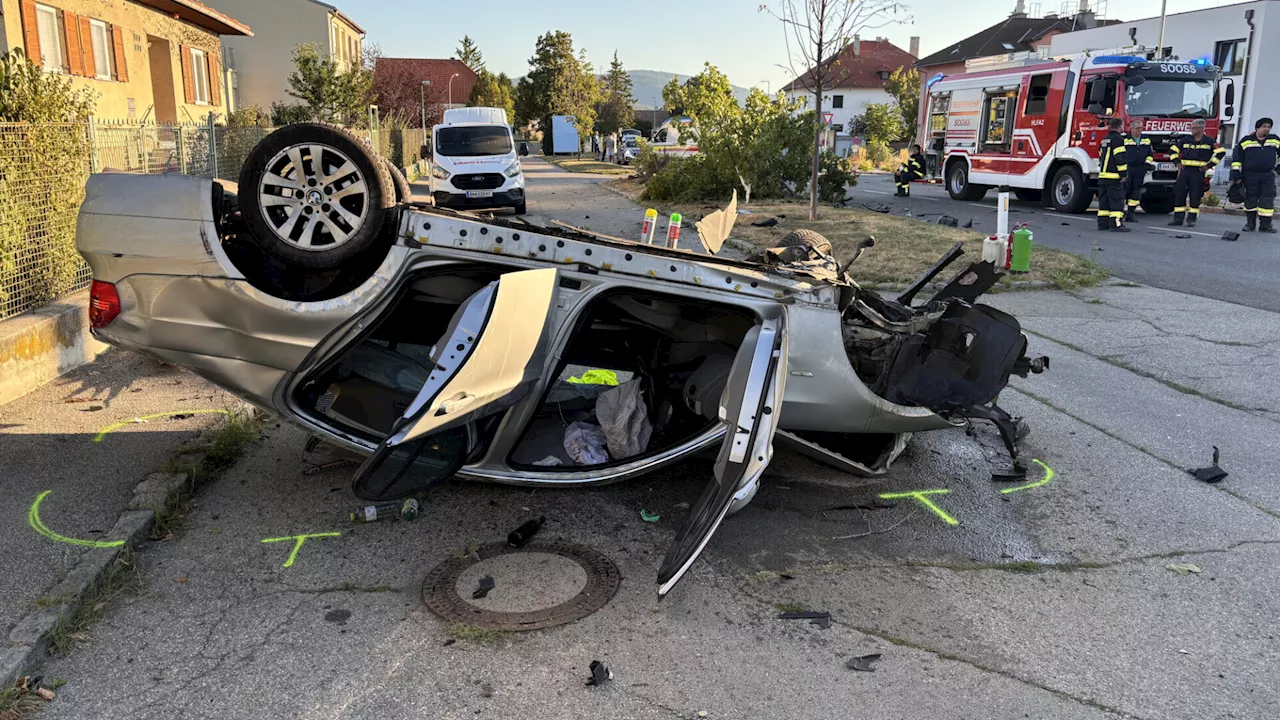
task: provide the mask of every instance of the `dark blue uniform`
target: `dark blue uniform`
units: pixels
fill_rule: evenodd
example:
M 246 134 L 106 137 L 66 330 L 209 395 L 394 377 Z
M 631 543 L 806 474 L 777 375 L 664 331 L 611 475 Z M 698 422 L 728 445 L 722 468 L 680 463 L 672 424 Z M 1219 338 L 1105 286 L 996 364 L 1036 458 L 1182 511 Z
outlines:
M 1125 220 L 1130 223 L 1135 220 L 1134 213 L 1139 206 L 1146 178 L 1146 172 L 1154 168 L 1155 163 L 1150 139 L 1145 137 L 1135 138 L 1128 134 L 1124 139 L 1125 147 L 1125 159 L 1129 169 L 1124 185 L 1125 194 L 1127 199 L 1127 206 Z
M 1225 155 L 1225 150 L 1217 142 L 1202 134 L 1199 140 L 1191 135 L 1176 138 L 1171 148 L 1171 159 L 1179 165 L 1179 171 L 1173 188 L 1175 203 L 1173 225 L 1182 225 L 1185 217 L 1187 226 L 1194 226 L 1198 219 L 1199 210 L 1204 190 L 1206 172 L 1218 164 Z
M 1099 150 L 1098 203 L 1098 229 L 1125 232 L 1129 230 L 1123 225 L 1125 198 L 1123 183 L 1127 176 L 1128 167 L 1126 161 L 1124 135 L 1112 129 L 1101 143 Z
M 911 154 L 907 162 L 900 166 L 895 175 L 895 180 L 898 196 L 910 196 L 910 182 L 925 177 L 926 160 L 922 153 Z
M 1247 216 L 1245 230 L 1251 231 L 1256 228 L 1264 232 L 1276 232 L 1272 224 L 1276 194 L 1275 184 L 1277 160 L 1280 153 L 1280 137 L 1268 135 L 1260 139 L 1255 132 L 1242 139 L 1234 149 L 1231 166 L 1231 180 L 1243 182 L 1245 192 L 1245 208 Z

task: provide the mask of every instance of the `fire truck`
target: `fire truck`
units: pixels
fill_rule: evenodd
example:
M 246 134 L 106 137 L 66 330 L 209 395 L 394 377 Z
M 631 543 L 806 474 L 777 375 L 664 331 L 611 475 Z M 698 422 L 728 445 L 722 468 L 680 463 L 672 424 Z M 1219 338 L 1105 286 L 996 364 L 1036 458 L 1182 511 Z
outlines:
M 1063 213 L 1084 213 L 1096 193 L 1100 143 L 1107 135 L 1106 121 L 1117 116 L 1124 121 L 1125 133 L 1132 119 L 1145 120 L 1144 135 L 1151 139 L 1156 166 L 1145 186 L 1141 204 L 1147 213 L 1169 213 L 1174 206 L 1172 188 L 1178 169 L 1168 156 L 1174 136 L 1189 132 L 1192 120 L 1206 120 L 1206 136 L 1217 139 L 1222 122 L 1234 116 L 1234 83 L 1222 79 L 1220 69 L 1203 61 L 1150 60 L 1145 47 L 1055 57 L 1009 56 L 968 62 L 965 73 L 932 80 L 921 132 L 922 145 L 938 158 L 943 183 L 954 200 L 979 201 L 990 188 L 1009 187 L 1020 200 L 1038 201 Z

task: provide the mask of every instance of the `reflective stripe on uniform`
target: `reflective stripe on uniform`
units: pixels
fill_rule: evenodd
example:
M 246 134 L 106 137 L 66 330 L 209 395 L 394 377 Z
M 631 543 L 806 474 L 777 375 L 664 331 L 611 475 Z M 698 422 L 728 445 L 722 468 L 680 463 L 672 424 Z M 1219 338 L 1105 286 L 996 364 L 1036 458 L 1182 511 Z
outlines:
M 1127 202 L 1129 207 L 1136 207 L 1140 205 L 1140 201 L 1131 199 L 1130 198 Z
M 1117 173 L 1107 173 L 1099 172 L 1099 179 L 1119 179 L 1120 175 Z
M 1187 208 L 1186 206 L 1178 206 L 1180 207 L 1175 207 L 1173 211 L 1176 213 L 1186 212 Z
M 1258 210 L 1258 215 L 1265 217 L 1270 217 L 1274 215 L 1274 209 L 1262 208 Z
M 1191 214 L 1196 214 L 1198 215 L 1200 211 L 1199 207 L 1189 207 L 1188 209 Z
M 1242 169 L 1243 165 L 1242 162 L 1234 162 L 1232 163 L 1231 164 L 1231 168 L 1237 170 Z

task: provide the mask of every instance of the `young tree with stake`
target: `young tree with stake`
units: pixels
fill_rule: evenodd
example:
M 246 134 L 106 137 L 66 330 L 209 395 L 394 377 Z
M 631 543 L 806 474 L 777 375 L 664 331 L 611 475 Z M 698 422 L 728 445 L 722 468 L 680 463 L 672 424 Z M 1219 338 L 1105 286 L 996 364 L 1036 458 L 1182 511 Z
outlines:
M 823 92 L 845 77 L 848 70 L 840 67 L 838 57 L 856 33 L 911 19 L 903 16 L 907 8 L 903 3 L 887 0 L 782 0 L 775 10 L 760 4 L 760 11 L 770 13 L 783 24 L 789 63 L 783 68 L 790 70 L 804 89 L 813 95 L 814 118 L 813 151 L 810 188 L 810 221 L 817 218 L 821 139 L 824 128 L 823 115 Z

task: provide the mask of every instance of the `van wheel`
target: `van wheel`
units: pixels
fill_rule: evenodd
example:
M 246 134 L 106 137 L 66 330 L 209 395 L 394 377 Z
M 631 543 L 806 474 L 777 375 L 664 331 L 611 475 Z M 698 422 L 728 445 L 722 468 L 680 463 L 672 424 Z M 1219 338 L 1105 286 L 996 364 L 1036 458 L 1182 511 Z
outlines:
M 1039 202 L 1042 198 L 1042 191 L 1022 188 L 1014 189 L 1015 196 L 1019 201 L 1028 202 Z
M 962 162 L 955 162 L 947 172 L 947 187 L 950 197 L 955 200 L 970 201 L 980 201 L 985 195 L 988 187 L 970 183 L 968 178 L 969 172 L 967 166 Z
M 363 253 L 378 242 L 390 214 L 394 214 L 396 187 L 386 164 L 363 140 L 342 128 L 322 123 L 301 123 L 283 127 L 262 140 L 250 152 L 240 176 L 239 204 L 255 241 L 266 252 L 295 266 L 312 269 L 332 269 Z
M 1071 214 L 1078 214 L 1086 211 L 1092 199 L 1093 193 L 1088 187 L 1085 182 L 1080 168 L 1075 165 L 1068 165 L 1061 168 L 1056 172 L 1050 185 L 1051 199 L 1054 208 L 1059 212 Z

